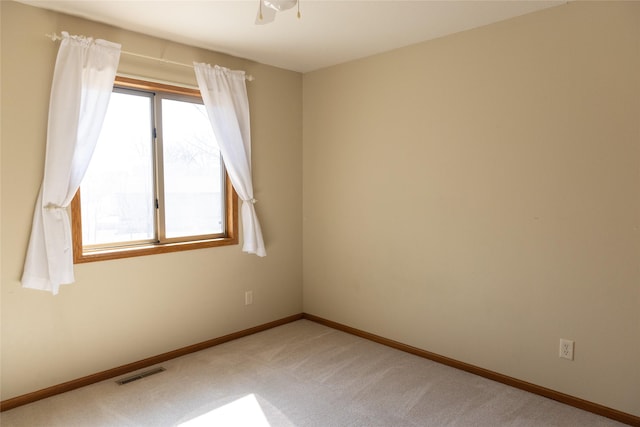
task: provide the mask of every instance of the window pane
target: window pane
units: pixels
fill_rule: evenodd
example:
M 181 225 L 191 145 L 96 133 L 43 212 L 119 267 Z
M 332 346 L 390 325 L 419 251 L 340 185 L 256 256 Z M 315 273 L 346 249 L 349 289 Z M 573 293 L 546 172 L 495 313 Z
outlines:
M 83 245 L 90 245 L 148 240 L 154 239 L 154 205 L 151 114 L 151 97 L 128 93 L 113 92 L 110 101 L 103 128 L 88 170 L 81 185 L 81 197 Z
M 167 99 L 162 99 L 162 106 L 164 189 L 165 219 L 165 238 L 173 238 L 224 233 L 224 225 L 223 221 L 224 215 L 222 170 L 219 150 L 203 105 L 190 102 Z

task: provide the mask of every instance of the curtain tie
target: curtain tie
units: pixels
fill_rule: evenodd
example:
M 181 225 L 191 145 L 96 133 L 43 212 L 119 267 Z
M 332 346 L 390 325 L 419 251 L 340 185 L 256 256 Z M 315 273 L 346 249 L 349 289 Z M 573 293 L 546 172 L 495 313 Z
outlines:
M 250 204 L 254 204 L 258 201 L 257 200 L 253 198 L 251 199 L 246 200 L 243 202 L 252 203 Z
M 44 208 L 44 209 L 49 210 L 64 210 L 67 208 L 62 206 L 60 206 L 52 203 L 48 203 Z

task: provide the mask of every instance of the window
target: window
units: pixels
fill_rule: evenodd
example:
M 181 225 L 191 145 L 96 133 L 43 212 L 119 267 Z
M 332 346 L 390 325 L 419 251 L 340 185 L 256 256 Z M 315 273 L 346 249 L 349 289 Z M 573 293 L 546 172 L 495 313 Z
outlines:
M 226 174 L 220 153 L 198 90 L 189 89 L 117 77 L 99 140 L 87 172 L 72 203 L 72 215 L 74 247 L 74 259 L 76 263 L 232 244 L 237 244 L 237 197 Z

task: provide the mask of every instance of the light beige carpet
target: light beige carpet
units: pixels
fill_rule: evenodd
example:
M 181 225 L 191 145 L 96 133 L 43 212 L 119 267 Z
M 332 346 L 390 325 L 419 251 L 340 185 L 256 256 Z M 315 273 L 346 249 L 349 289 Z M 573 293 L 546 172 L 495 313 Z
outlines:
M 623 424 L 538 396 L 408 354 L 306 320 L 302 320 L 163 363 L 167 371 L 121 386 L 113 379 L 4 412 L 0 416 L 1 427 L 24 426 L 119 426 L 272 426 L 372 426 L 560 426 L 619 426 Z

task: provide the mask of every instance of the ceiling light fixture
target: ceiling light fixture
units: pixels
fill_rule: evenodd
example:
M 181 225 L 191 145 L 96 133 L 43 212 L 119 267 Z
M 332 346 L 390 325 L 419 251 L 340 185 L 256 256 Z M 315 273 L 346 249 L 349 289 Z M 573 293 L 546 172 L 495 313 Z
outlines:
M 274 21 L 277 12 L 281 12 L 292 8 L 297 5 L 297 16 L 299 20 L 301 17 L 299 0 L 259 0 L 259 8 L 255 23 L 259 25 L 269 23 Z

